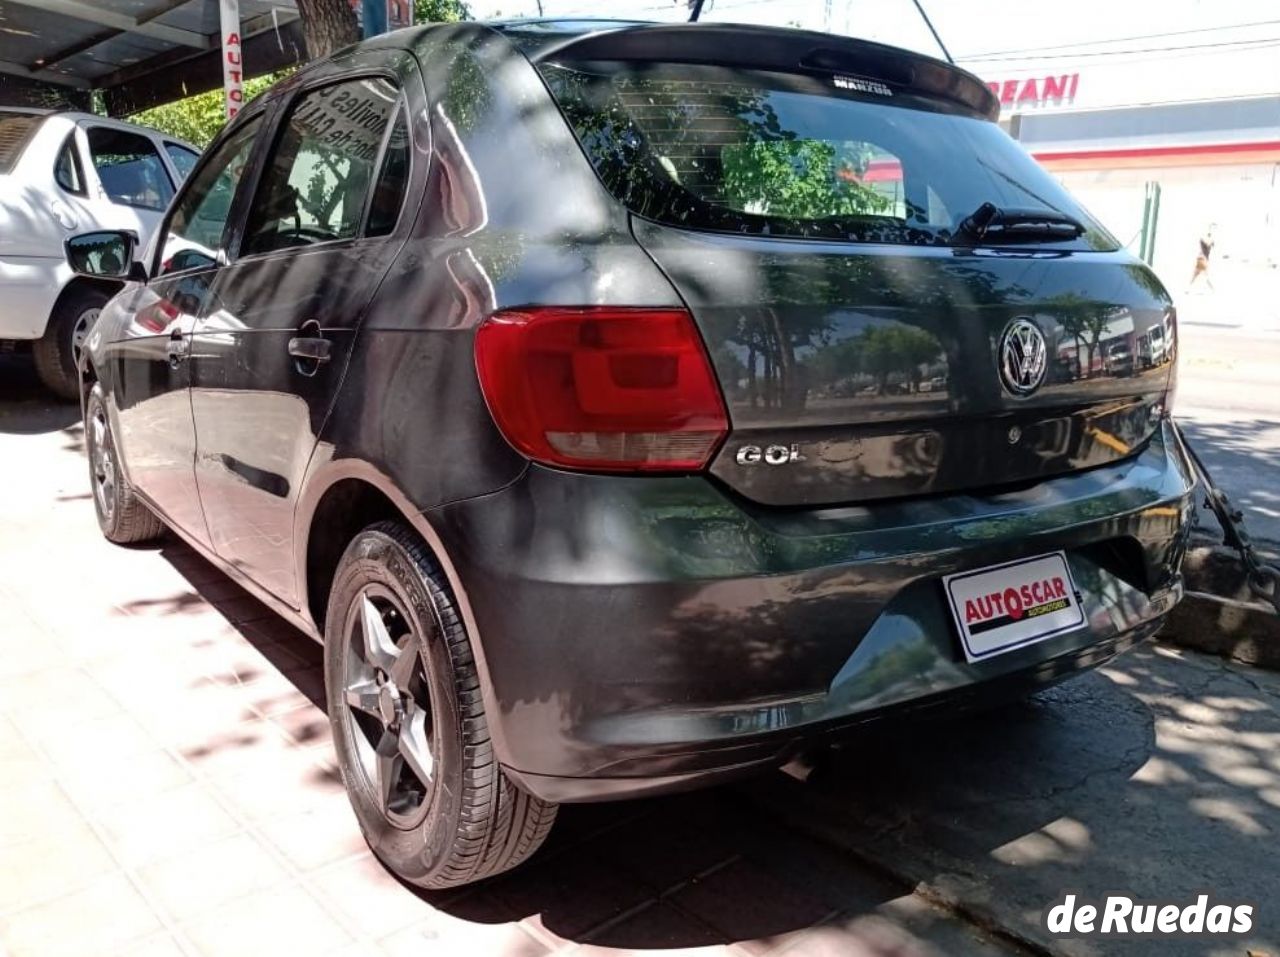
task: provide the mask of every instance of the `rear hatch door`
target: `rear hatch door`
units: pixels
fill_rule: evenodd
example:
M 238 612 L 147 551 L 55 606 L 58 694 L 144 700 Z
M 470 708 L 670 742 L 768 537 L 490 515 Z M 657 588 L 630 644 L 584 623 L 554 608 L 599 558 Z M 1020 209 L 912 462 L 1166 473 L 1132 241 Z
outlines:
M 1136 451 L 1155 429 L 1169 384 L 1173 350 L 1149 347 L 1175 335 L 1169 298 L 1152 272 L 1128 253 L 994 122 L 995 105 L 977 79 L 938 61 L 826 36 L 785 31 L 784 42 L 760 45 L 758 30 L 716 27 L 712 32 L 662 27 L 665 43 L 588 40 L 545 58 L 538 66 L 602 181 L 632 212 L 633 234 L 677 288 L 702 332 L 728 405 L 732 431 L 712 465 L 712 473 L 749 499 L 773 505 L 833 504 L 930 493 L 1006 488 L 1117 460 Z M 1010 215 L 983 232 L 972 217 L 986 205 L 1030 212 L 1019 225 Z M 1121 343 L 1136 360 L 1109 364 L 1105 357 Z M 716 49 L 698 60 L 703 35 Z
M 1113 461 L 1132 453 L 1149 437 L 1164 402 L 1170 363 L 1109 365 L 1105 347 L 1165 329 L 1168 302 L 1134 277 L 1146 273 L 1121 254 L 1045 254 L 927 248 L 862 247 L 698 234 L 637 221 L 635 234 L 672 279 L 696 318 L 711 354 L 730 411 L 731 434 L 712 465 L 712 472 L 751 499 L 770 504 L 825 504 L 958 490 L 995 490 Z M 1040 335 L 1045 355 L 1042 380 L 1025 394 L 1005 370 L 1022 362 L 1018 334 Z

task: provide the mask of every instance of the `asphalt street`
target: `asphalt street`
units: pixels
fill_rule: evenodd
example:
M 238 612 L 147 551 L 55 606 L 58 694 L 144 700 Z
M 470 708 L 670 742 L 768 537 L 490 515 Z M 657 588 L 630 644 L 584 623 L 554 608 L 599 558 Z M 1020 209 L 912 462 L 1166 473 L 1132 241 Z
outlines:
M 1216 480 L 1243 510 L 1249 532 L 1275 550 L 1280 542 L 1280 321 L 1230 322 L 1220 311 L 1196 312 L 1205 318 L 1183 322 L 1180 329 L 1179 388 L 1173 411 Z M 1204 515 L 1201 523 L 1213 528 L 1213 517 Z

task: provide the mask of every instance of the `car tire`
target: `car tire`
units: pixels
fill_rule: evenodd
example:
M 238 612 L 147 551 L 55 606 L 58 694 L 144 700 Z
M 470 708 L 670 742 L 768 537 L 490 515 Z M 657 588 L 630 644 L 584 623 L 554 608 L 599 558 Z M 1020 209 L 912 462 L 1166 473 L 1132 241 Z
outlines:
M 109 294 L 97 288 L 82 287 L 61 297 L 55 307 L 43 336 L 34 343 L 33 352 L 36 371 L 43 384 L 58 397 L 67 400 L 78 400 L 80 396 L 80 384 L 77 363 L 79 349 L 102 308 L 111 298 Z
M 529 858 L 549 834 L 557 808 L 519 789 L 500 768 L 492 745 L 472 646 L 447 582 L 432 553 L 412 531 L 397 522 L 385 522 L 368 527 L 354 538 L 340 560 L 329 597 L 325 628 L 325 678 L 330 717 L 341 776 L 362 831 L 373 852 L 397 877 L 420 888 L 437 889 L 460 886 L 509 870 Z
M 139 543 L 160 538 L 166 533 L 164 524 L 137 496 L 121 468 L 101 385 L 95 382 L 85 403 L 84 430 L 94 505 L 100 529 L 109 541 L 119 544 Z

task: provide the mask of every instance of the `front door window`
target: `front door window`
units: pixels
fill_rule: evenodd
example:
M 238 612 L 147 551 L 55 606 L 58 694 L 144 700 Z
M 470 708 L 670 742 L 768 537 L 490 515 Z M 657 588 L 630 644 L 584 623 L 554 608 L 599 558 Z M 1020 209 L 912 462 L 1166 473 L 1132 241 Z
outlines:
M 262 177 L 241 252 L 245 255 L 355 238 L 360 230 L 379 151 L 399 94 L 395 86 L 383 78 L 366 78 L 322 88 L 303 95 L 292 109 Z
M 189 269 L 216 265 L 224 243 L 224 236 L 234 197 L 247 167 L 255 136 L 260 126 L 260 118 L 254 118 L 243 125 L 221 144 L 208 163 L 201 167 L 178 202 L 170 218 L 161 254 L 159 275 Z

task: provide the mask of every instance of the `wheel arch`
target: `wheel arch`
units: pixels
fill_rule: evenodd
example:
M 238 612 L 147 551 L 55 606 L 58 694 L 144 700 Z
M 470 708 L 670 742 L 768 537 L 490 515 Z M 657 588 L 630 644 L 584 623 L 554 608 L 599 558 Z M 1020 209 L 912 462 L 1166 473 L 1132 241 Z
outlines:
M 110 395 L 113 385 L 110 374 L 110 364 L 98 361 L 103 358 L 100 354 L 96 357 L 87 341 L 78 371 L 81 412 L 83 417 L 89 392 L 95 383 L 101 382 L 104 390 Z M 96 290 L 109 297 L 113 297 L 125 288 L 126 283 L 78 275 L 73 277 L 60 291 L 50 313 L 50 321 L 65 301 L 84 290 Z
M 466 606 L 465 592 L 439 536 L 428 520 L 386 475 L 367 463 L 356 460 L 337 460 L 309 478 L 295 517 L 295 554 L 302 610 L 309 614 L 318 634 L 323 636 L 324 618 L 333 574 L 345 548 L 360 530 L 379 521 L 398 520 L 409 526 L 423 539 L 446 574 L 455 600 Z M 469 630 L 473 628 L 467 605 Z
M 309 616 L 318 635 L 323 637 L 329 594 L 339 561 L 348 544 L 360 530 L 380 521 L 397 520 L 413 525 L 410 517 L 380 485 L 363 476 L 347 475 L 333 478 L 315 498 L 304 521 L 298 523 L 299 541 L 297 573 L 304 612 Z
M 74 275 L 60 290 L 50 309 L 49 323 L 67 300 L 84 291 L 91 290 L 101 292 L 109 298 L 114 296 L 124 288 L 125 282 L 79 275 Z
M 46 334 L 52 326 L 53 319 L 66 302 L 85 291 L 96 291 L 106 295 L 109 299 L 124 289 L 125 283 L 111 280 L 79 275 L 73 275 L 70 280 L 63 285 L 50 308 L 50 313 L 46 323 Z M 79 371 L 82 411 L 84 399 L 92 386 L 100 377 L 95 366 L 86 355 L 85 360 Z
M 436 529 L 389 477 L 368 463 L 359 460 L 347 459 L 333 461 L 310 475 L 295 514 L 295 558 L 302 613 L 312 622 L 314 633 L 323 641 L 326 609 L 336 567 L 348 544 L 363 527 L 387 519 L 403 522 L 422 539 L 443 571 L 453 600 L 470 638 L 494 747 L 500 761 L 504 761 L 507 751 L 499 706 L 473 611 L 465 588 Z

